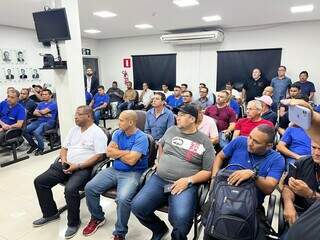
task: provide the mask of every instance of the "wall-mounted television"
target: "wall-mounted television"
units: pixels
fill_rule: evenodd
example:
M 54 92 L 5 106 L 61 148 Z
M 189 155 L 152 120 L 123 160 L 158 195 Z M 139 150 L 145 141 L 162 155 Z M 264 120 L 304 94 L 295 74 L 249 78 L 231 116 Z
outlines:
M 65 8 L 59 8 L 57 9 L 50 9 L 45 11 L 35 12 L 33 13 L 33 17 L 38 38 L 39 42 L 60 41 L 67 40 L 71 40 L 68 22 Z

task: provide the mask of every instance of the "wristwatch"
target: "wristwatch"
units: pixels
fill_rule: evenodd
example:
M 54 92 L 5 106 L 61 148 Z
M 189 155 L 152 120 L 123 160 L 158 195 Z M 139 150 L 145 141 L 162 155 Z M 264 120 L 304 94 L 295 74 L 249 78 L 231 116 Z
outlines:
M 258 174 L 257 169 L 254 169 L 252 170 L 254 174 L 252 177 L 252 178 L 255 182 L 258 178 Z
M 188 177 L 187 181 L 188 183 L 188 187 L 191 187 L 193 185 L 193 181 L 191 177 Z

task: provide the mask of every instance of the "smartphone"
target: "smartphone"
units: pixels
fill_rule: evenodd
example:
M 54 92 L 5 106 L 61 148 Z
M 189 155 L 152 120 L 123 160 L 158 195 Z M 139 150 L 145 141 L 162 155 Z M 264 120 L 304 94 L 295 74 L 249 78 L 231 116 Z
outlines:
M 173 184 L 168 184 L 164 186 L 164 193 L 170 193 L 172 189 L 171 188 Z
M 289 173 L 288 173 L 291 177 L 296 178 L 297 178 L 297 167 L 293 164 L 290 163 L 289 166 Z
M 70 166 L 71 165 L 65 162 L 62 164 L 62 168 L 65 170 L 67 170 Z
M 306 130 L 310 128 L 311 126 L 311 112 L 308 108 L 297 105 L 293 106 L 289 106 L 289 121 L 290 121 L 297 125 Z

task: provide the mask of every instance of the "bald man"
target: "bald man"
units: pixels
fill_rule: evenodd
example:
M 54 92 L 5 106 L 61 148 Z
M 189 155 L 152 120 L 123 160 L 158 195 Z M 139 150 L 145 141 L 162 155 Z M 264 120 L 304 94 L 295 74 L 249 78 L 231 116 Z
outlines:
M 112 139 L 106 150 L 106 153 L 109 158 L 115 159 L 112 166 L 104 169 L 97 174 L 86 186 L 85 189 L 87 204 L 89 210 L 91 214 L 91 219 L 83 231 L 83 235 L 87 236 L 91 235 L 101 226 L 105 223 L 104 213 L 100 204 L 100 195 L 106 191 L 113 187 L 117 187 L 117 195 L 116 199 L 117 207 L 117 219 L 113 233 L 113 240 L 120 240 L 124 239 L 128 231 L 128 222 L 131 210 L 131 201 L 137 192 L 139 185 L 139 181 L 142 173 L 148 166 L 148 147 L 149 147 L 147 135 L 136 127 L 137 117 L 136 113 L 131 110 L 126 110 L 121 113 L 119 117 L 119 129 L 114 132 Z

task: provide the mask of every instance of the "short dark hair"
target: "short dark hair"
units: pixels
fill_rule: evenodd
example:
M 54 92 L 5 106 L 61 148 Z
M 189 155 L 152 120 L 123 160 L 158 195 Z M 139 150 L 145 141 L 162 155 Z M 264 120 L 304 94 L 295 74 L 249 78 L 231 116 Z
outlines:
M 280 65 L 278 68 L 282 67 L 283 68 L 286 70 L 286 67 L 284 65 Z
M 103 85 L 99 85 L 97 89 L 103 89 L 104 90 L 105 89 Z
M 274 139 L 276 134 L 275 128 L 266 124 L 262 124 L 258 126 L 257 125 L 257 129 L 267 135 L 267 143 L 274 143 Z
M 303 70 L 305 71 L 301 71 L 299 75 L 300 76 L 302 74 L 306 74 L 308 78 L 308 76 L 309 76 L 307 71 Z
M 181 87 L 177 85 L 175 86 L 174 87 L 174 88 L 178 88 L 181 89 Z
M 118 84 L 117 81 L 113 81 L 112 84 Z
M 301 86 L 299 85 L 300 84 L 294 83 L 290 85 L 289 88 L 289 89 L 294 88 L 296 88 L 300 90 L 301 88 Z
M 15 93 L 15 94 L 19 99 L 20 93 L 18 90 L 15 89 L 8 92 L 11 93 Z
M 22 51 L 18 51 L 17 55 L 18 54 L 23 54 L 23 52 Z
M 43 92 L 48 92 L 49 95 L 52 95 L 52 91 L 49 89 L 43 89 L 42 93 Z
M 200 87 L 206 89 L 207 93 L 210 91 L 208 89 L 205 85 L 204 87 Z
M 190 90 L 187 90 L 183 92 L 186 93 L 186 92 L 189 93 L 190 97 L 194 96 L 193 95 L 191 91 Z
M 184 83 L 180 85 L 183 86 L 187 88 L 188 88 L 188 85 Z
M 29 88 L 22 88 L 21 91 L 27 91 L 27 92 L 29 96 L 30 92 Z
M 227 81 L 225 85 L 229 85 L 233 86 L 233 82 L 230 80 L 228 81 Z
M 204 83 L 199 83 L 199 85 L 204 85 L 202 86 L 206 87 L 206 84 Z
M 164 93 L 160 92 L 155 92 L 155 95 L 159 95 L 160 96 L 162 101 L 165 101 L 166 99 L 166 97 Z

